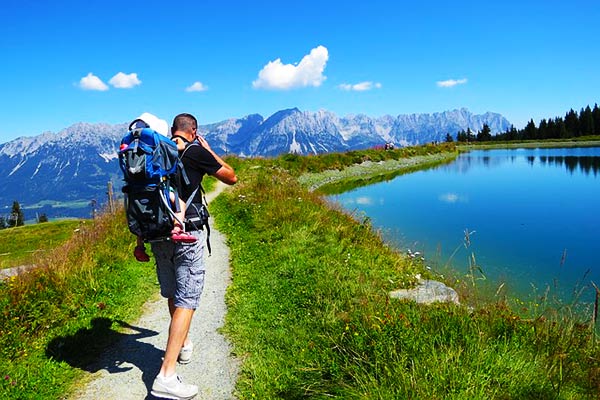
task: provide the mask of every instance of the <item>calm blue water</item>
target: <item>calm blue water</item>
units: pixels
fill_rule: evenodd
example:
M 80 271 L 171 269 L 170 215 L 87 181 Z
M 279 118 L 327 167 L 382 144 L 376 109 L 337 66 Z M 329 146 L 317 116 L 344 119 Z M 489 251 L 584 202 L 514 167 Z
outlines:
M 589 285 L 590 280 L 600 286 L 600 253 L 597 246 L 600 238 L 600 147 L 590 148 L 491 150 L 469 152 L 458 157 L 453 163 L 432 169 L 400 176 L 390 181 L 359 188 L 331 198 L 348 210 L 368 215 L 375 227 L 381 229 L 385 239 L 400 248 L 424 253 L 427 264 L 441 272 L 446 264 L 459 273 L 468 273 L 469 255 L 474 254 L 478 265 L 482 267 L 488 281 L 505 283 L 511 293 L 520 296 L 537 292 L 549 285 L 567 293 L 578 285 Z M 468 229 L 470 245 L 465 247 L 465 233 Z

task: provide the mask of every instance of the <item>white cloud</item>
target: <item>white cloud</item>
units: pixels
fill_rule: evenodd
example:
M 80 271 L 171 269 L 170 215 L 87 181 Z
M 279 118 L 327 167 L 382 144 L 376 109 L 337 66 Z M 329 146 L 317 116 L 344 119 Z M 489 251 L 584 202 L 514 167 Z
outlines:
M 355 84 L 349 84 L 345 83 L 338 86 L 341 89 L 347 91 L 366 91 L 374 89 L 379 89 L 382 87 L 381 83 L 374 83 L 370 81 L 364 81 L 366 82 L 362 82 Z
M 79 86 L 81 89 L 86 90 L 105 91 L 109 89 L 109 88 L 101 79 L 94 75 L 90 72 L 88 75 L 80 79 Z
M 467 80 L 468 79 L 465 78 L 461 79 L 457 79 L 459 80 L 451 79 L 443 81 L 439 81 L 436 83 L 438 87 L 445 87 L 443 88 L 449 87 L 453 87 L 457 85 L 467 84 Z
M 116 88 L 127 89 L 141 84 L 141 82 L 138 78 L 136 73 L 126 74 L 122 72 L 119 72 L 108 81 L 112 86 Z
M 197 81 L 190 86 L 185 89 L 186 92 L 200 92 L 208 90 L 208 87 L 201 82 Z
M 283 64 L 280 58 L 270 62 L 259 71 L 258 78 L 252 84 L 255 89 L 266 89 L 285 90 L 294 88 L 312 86 L 319 87 L 326 78 L 323 74 L 328 58 L 328 49 L 321 45 L 311 50 L 309 54 L 303 57 L 301 61 L 297 65 L 289 64 Z

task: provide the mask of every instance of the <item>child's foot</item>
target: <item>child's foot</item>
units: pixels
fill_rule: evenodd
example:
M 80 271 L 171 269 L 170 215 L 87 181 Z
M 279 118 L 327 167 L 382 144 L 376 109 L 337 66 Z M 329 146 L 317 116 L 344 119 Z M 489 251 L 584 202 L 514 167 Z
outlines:
M 197 241 L 197 240 L 198 239 L 189 233 L 182 230 L 181 226 L 177 225 L 176 225 L 174 229 L 172 230 L 171 235 L 171 239 L 173 242 L 188 243 L 193 243 Z
M 148 254 L 146 253 L 145 248 L 144 246 L 136 246 L 134 250 L 134 255 L 137 261 L 144 262 L 149 262 L 150 258 Z

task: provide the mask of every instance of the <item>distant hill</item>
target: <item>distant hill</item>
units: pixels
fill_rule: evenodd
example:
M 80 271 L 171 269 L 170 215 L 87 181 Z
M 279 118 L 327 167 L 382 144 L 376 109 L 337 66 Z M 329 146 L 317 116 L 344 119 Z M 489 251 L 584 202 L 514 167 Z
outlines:
M 399 146 L 413 145 L 436 141 L 443 141 L 448 133 L 456 137 L 457 132 L 469 128 L 476 133 L 486 123 L 494 134 L 510 128 L 510 122 L 500 114 L 489 112 L 478 116 L 464 109 L 431 114 L 416 114 L 379 117 L 375 118 L 360 114 L 341 117 L 329 111 L 307 112 L 294 108 L 279 111 L 267 118 L 254 114 L 199 127 L 200 134 L 205 136 L 215 151 L 220 154 L 231 153 L 244 157 L 275 156 L 283 153 L 312 154 L 367 148 L 392 142 Z M 93 200 L 100 208 L 106 199 L 107 183 L 111 180 L 117 195 L 122 185 L 117 159 L 117 151 L 120 140 L 127 128 L 127 123 L 114 125 L 103 124 L 77 123 L 57 133 L 47 132 L 35 137 L 23 137 L 0 145 L 0 174 L 3 178 L 0 185 L 0 215 L 8 215 L 13 201 L 19 201 L 27 219 L 34 218 L 36 213 L 44 213 L 49 216 L 90 217 Z

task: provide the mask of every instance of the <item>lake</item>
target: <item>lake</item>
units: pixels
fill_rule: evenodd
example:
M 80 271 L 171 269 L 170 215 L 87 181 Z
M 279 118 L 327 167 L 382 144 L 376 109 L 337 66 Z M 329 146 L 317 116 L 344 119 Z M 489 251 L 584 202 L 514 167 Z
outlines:
M 577 148 L 477 150 L 462 154 L 452 163 L 427 170 L 420 171 L 330 197 L 351 212 L 368 216 L 376 229 L 380 229 L 385 240 L 396 247 L 422 253 L 428 266 L 441 273 L 449 268 L 459 275 L 467 274 L 473 256 L 488 281 L 497 286 L 502 283 L 510 295 L 521 297 L 538 294 L 549 286 L 566 301 L 570 300 L 572 291 L 594 282 L 600 287 L 600 254 L 596 246 L 600 236 L 600 147 Z M 585 301 L 591 297 L 592 289 L 586 289 Z

